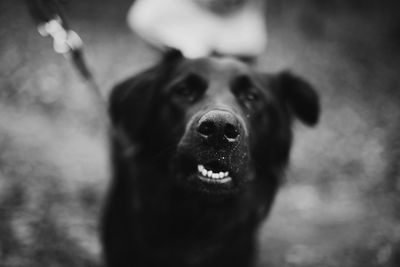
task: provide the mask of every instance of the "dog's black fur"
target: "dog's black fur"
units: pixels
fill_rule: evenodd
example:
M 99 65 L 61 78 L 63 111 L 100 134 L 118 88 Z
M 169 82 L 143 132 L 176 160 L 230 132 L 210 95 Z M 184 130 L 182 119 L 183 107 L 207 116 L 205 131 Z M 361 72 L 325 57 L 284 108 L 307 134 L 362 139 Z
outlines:
M 103 241 L 106 262 L 109 267 L 193 266 L 200 267 L 251 266 L 254 260 L 256 230 L 269 211 L 287 163 L 292 140 L 292 122 L 295 117 L 308 125 L 316 125 L 319 114 L 319 104 L 318 95 L 307 82 L 288 72 L 273 74 L 259 73 L 238 60 L 226 58 L 206 58 L 194 60 L 184 59 L 179 53 L 171 53 L 164 58 L 161 63 L 123 82 L 113 90 L 110 101 L 110 114 L 113 126 L 112 132 L 113 180 L 104 218 Z M 199 164 L 216 173 L 229 172 L 229 181 L 221 183 L 206 177 L 196 170 Z

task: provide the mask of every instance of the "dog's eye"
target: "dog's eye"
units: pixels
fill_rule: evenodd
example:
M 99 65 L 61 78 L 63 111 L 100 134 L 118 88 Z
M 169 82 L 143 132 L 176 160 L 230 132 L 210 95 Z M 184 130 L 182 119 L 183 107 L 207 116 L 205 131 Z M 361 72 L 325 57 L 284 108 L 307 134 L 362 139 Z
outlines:
M 194 74 L 189 74 L 183 81 L 176 85 L 172 88 L 172 93 L 173 97 L 177 98 L 184 101 L 193 102 L 206 90 L 207 83 L 201 78 Z
M 250 108 L 253 106 L 254 102 L 255 102 L 259 99 L 259 95 L 256 89 L 248 76 L 239 76 L 233 81 L 231 86 L 232 90 L 233 93 L 236 97 L 245 107 Z
M 174 87 L 172 93 L 173 91 L 174 96 L 190 101 L 194 101 L 196 97 L 196 90 L 192 87 L 185 83 L 181 84 L 180 84 Z
M 255 92 L 250 90 L 246 90 L 248 91 L 243 92 L 238 95 L 238 97 L 240 101 L 247 109 L 251 109 L 255 107 L 257 102 L 259 98 L 259 95 Z
M 254 101 L 258 99 L 258 95 L 254 92 L 248 91 L 250 92 L 246 92 L 244 95 L 244 97 L 246 101 L 250 101 L 250 102 Z
M 175 86 L 174 92 L 177 96 L 178 95 L 185 97 L 191 96 L 194 93 L 192 88 L 191 88 L 186 84 L 181 84 L 176 87 Z

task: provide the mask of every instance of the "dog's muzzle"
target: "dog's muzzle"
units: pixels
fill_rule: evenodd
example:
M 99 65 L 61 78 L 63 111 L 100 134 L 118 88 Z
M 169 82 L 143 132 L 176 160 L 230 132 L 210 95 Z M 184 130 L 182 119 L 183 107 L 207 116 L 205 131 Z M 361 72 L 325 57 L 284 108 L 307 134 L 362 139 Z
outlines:
M 216 190 L 220 192 L 221 189 L 232 190 L 242 183 L 242 177 L 247 167 L 248 159 L 248 150 L 245 126 L 240 119 L 240 117 L 230 110 L 220 109 L 213 109 L 196 114 L 191 121 L 178 147 L 182 160 L 180 165 L 184 173 L 183 178 L 194 185 L 197 188 L 202 188 L 209 192 Z

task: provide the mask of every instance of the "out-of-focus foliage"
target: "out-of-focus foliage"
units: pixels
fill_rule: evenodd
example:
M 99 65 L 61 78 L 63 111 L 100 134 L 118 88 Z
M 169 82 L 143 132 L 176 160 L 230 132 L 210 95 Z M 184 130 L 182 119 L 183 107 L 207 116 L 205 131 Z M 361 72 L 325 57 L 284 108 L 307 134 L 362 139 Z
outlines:
M 322 96 L 323 114 L 318 128 L 310 130 L 297 125 L 292 157 L 292 165 L 269 220 L 260 232 L 260 266 L 323 267 L 383 266 L 394 267 L 400 266 L 400 220 L 399 215 L 400 165 L 400 80 L 398 73 L 400 66 L 400 33 L 397 1 L 285 0 L 269 0 L 268 10 L 269 38 L 268 53 L 260 59 L 260 68 L 273 71 L 289 68 L 304 76 L 314 84 Z M 101 249 L 99 245 L 98 227 L 108 182 L 108 147 L 103 120 L 83 83 L 67 61 L 53 53 L 50 39 L 44 39 L 37 34 L 22 2 L 2 0 L 0 4 L 0 111 L 0 266 L 101 266 Z M 65 9 L 73 27 L 83 38 L 86 44 L 86 56 L 105 97 L 114 83 L 154 62 L 155 55 L 131 34 L 125 24 L 125 13 L 131 2 L 125 0 L 111 1 L 71 1 Z

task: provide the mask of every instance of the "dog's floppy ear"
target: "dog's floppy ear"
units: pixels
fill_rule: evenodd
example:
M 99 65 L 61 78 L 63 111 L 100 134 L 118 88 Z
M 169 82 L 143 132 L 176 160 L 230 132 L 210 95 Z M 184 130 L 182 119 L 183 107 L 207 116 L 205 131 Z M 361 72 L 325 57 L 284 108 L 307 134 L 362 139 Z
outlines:
M 183 55 L 180 50 L 174 49 L 175 48 L 171 48 L 164 52 L 161 62 L 163 62 L 160 64 L 170 64 L 179 60 L 183 59 Z
M 273 78 L 274 82 L 273 82 L 275 89 L 283 102 L 285 102 L 294 115 L 303 122 L 308 125 L 311 126 L 315 125 L 318 122 L 320 113 L 320 104 L 319 97 L 317 93 L 314 89 L 308 82 L 301 78 L 293 74 L 288 71 L 284 71 L 279 73 Z
M 178 62 L 184 58 L 178 50 L 170 50 L 164 54 L 162 59 L 152 67 L 130 78 L 115 86 L 111 92 L 109 104 L 109 112 L 113 126 L 121 128 L 127 132 L 131 138 L 136 139 L 140 138 L 145 129 L 154 109 L 157 108 L 157 103 L 155 103 L 158 93 L 168 77 Z
M 136 139 L 139 137 L 141 130 L 146 122 L 146 119 L 149 115 L 152 100 L 154 93 L 154 85 L 157 71 L 154 67 L 150 69 L 138 74 L 119 84 L 114 87 L 111 93 L 109 103 L 109 113 L 113 126 L 127 131 L 130 137 Z

